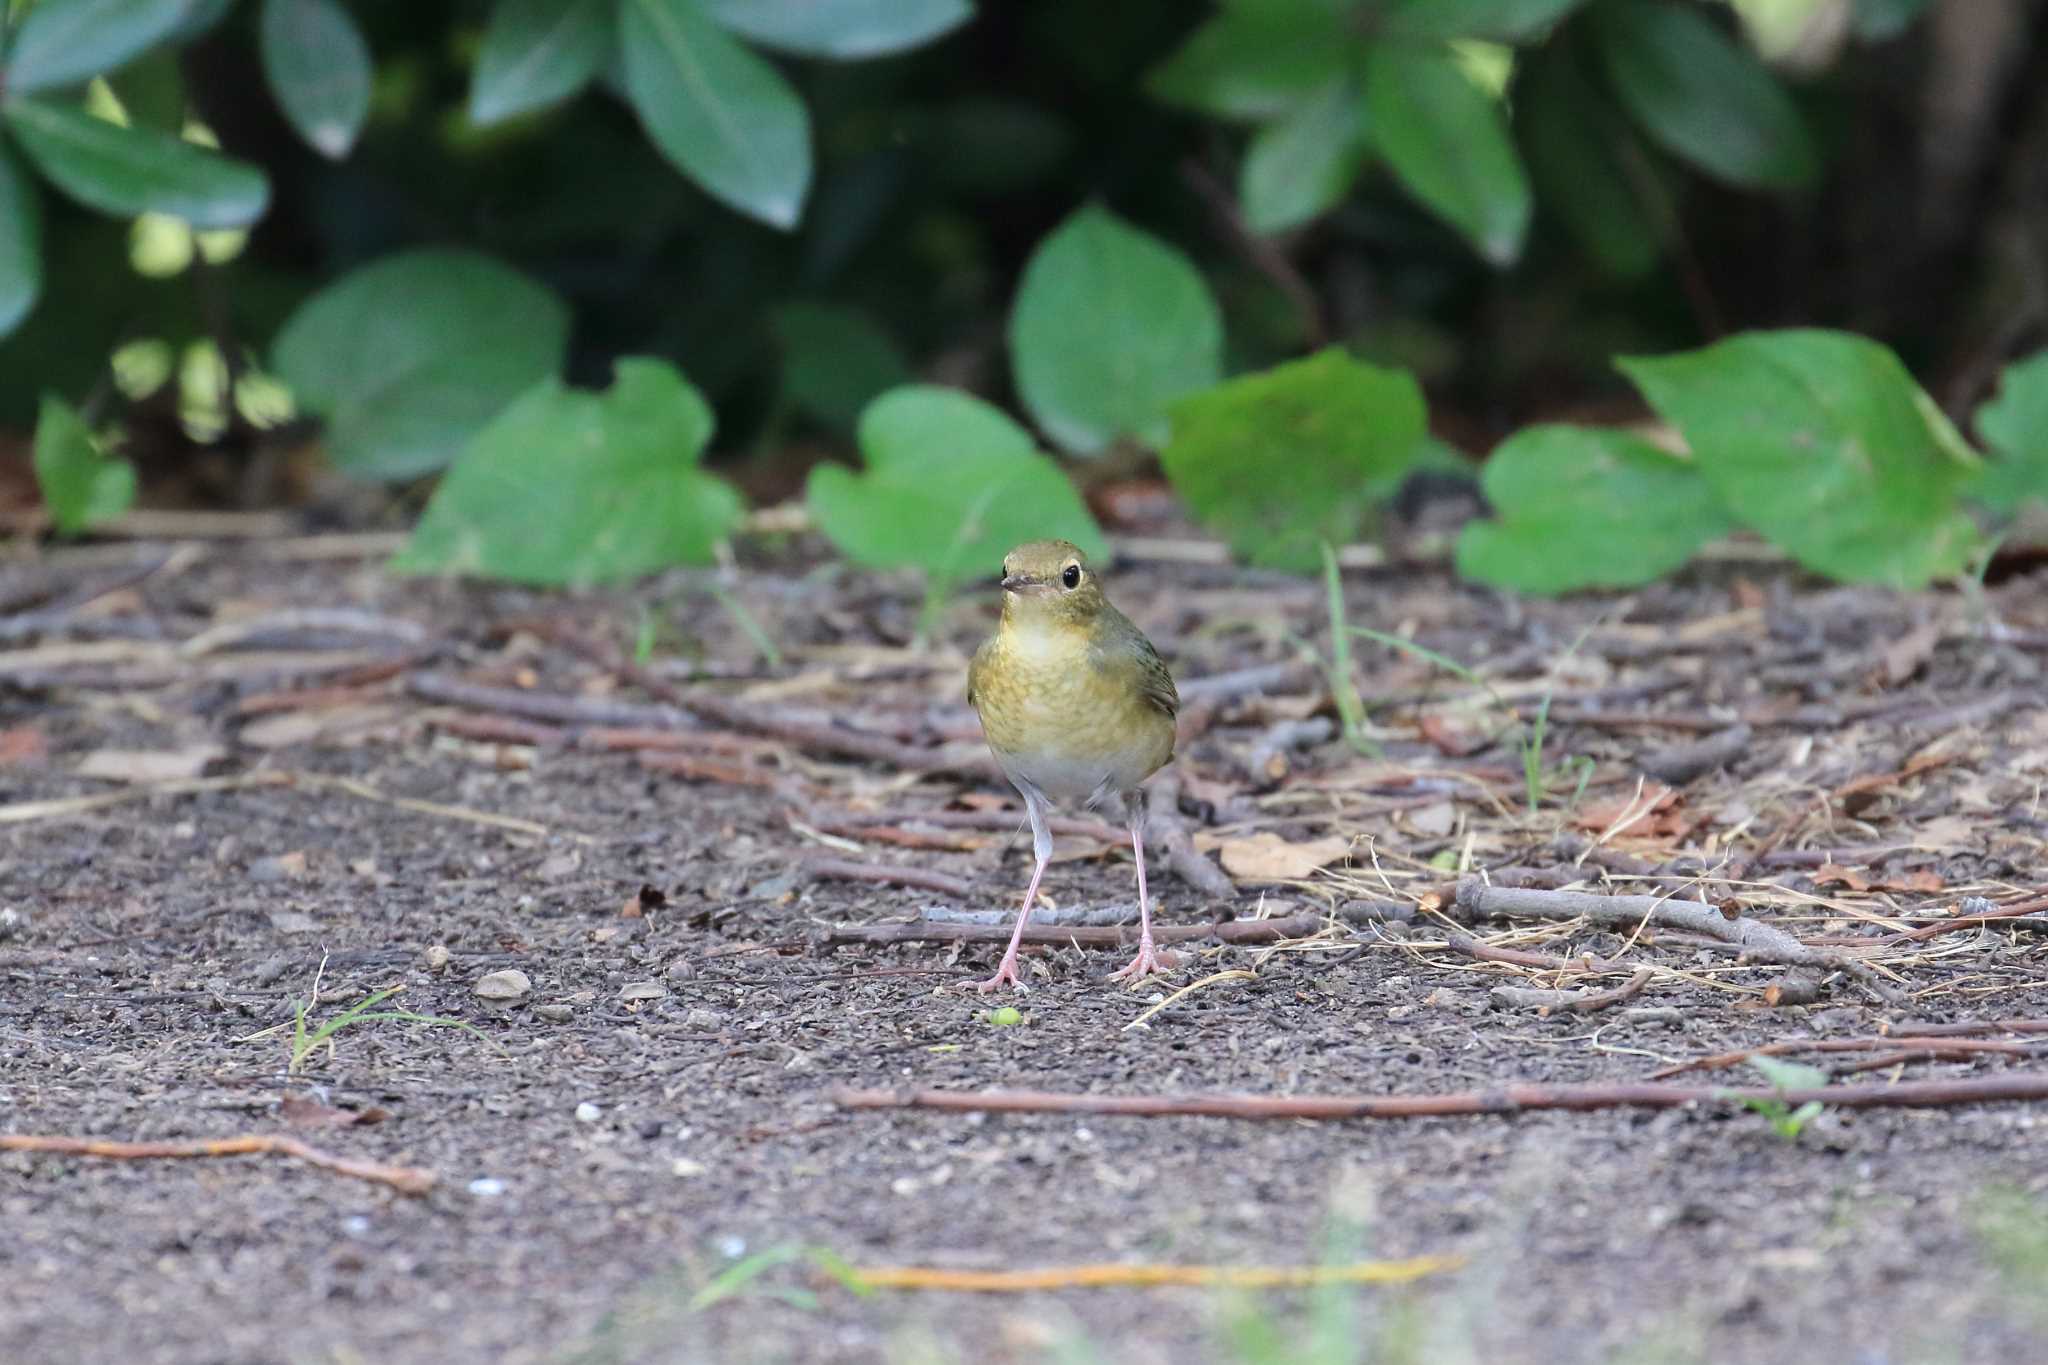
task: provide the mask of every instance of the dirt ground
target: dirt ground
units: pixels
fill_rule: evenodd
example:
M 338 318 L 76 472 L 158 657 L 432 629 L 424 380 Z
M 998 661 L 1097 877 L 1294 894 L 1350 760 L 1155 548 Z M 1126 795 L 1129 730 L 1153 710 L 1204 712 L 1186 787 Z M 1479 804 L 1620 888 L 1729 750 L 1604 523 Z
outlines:
M 1279 942 L 1193 943 L 1171 976 L 1125 991 L 1102 981 L 1129 948 L 1035 947 L 1028 996 L 996 1001 L 948 988 L 992 966 L 1000 945 L 938 941 L 825 947 L 835 927 L 911 920 L 932 908 L 1010 911 L 1030 867 L 1008 791 L 978 770 L 963 654 L 994 619 L 989 590 L 962 598 L 932 648 L 914 649 L 915 585 L 835 568 L 799 543 L 730 577 L 744 622 L 689 576 L 630 593 L 554 596 L 392 580 L 342 538 L 236 545 L 102 545 L 1 569 L 0 1132 L 139 1141 L 287 1134 L 339 1155 L 433 1172 L 424 1197 L 275 1155 L 171 1161 L 0 1152 L 0 1357 L 8 1361 L 1974 1361 L 2040 1359 L 2048 1259 L 2040 1108 L 2024 1104 L 1822 1111 L 1792 1140 L 1730 1105 L 1350 1122 L 843 1110 L 840 1087 L 1019 1087 L 1100 1093 L 1411 1094 L 1625 1080 L 1723 1051 L 1977 1023 L 1985 1049 L 1787 1050 L 1848 1084 L 1979 1076 L 2031 1068 L 2048 977 L 2040 920 L 1939 923 L 2038 895 L 2048 876 L 2048 572 L 1917 597 L 1827 588 L 1774 563 L 1716 562 L 1640 594 L 1528 603 L 1461 586 L 1439 569 L 1360 569 L 1346 578 L 1349 616 L 1482 671 L 1491 693 L 1410 653 L 1355 641 L 1375 754 L 1325 736 L 1331 693 L 1299 651 L 1331 643 L 1323 588 L 1145 550 L 1116 568 L 1109 589 L 1190 682 L 1270 664 L 1251 686 L 1191 687 L 1169 824 L 1236 884 L 1220 899 L 1153 864 L 1163 924 L 1320 915 L 1319 927 Z M 855 1294 L 823 1264 L 999 1270 L 1089 1265 L 1308 1266 L 1424 1255 L 1460 1261 L 1402 1286 L 1260 1293 L 1203 1286 Z M 1451 886 L 1461 876 L 1722 904 L 1838 955 L 1823 969 L 1756 960 L 1676 929 L 1523 918 L 1464 921 Z M 1047 885 L 1060 908 L 1132 902 L 1129 851 L 1071 826 Z M 293 1057 L 294 1002 L 315 1027 L 391 987 L 383 1004 L 470 1027 L 366 1019 Z M 1614 990 L 1636 990 L 1596 1010 L 1539 1010 L 1494 988 Z M 818 736 L 822 724 L 959 764 L 864 761 Z M 843 879 L 834 861 L 949 875 L 936 889 Z M 648 694 L 654 690 L 752 707 L 717 725 Z M 516 968 L 531 992 L 506 1004 L 479 998 L 479 981 Z M 1521 758 L 1547 695 L 1534 813 Z M 1674 1082 L 1757 1084 L 1744 1065 Z M 1725 763 L 1669 751 L 1711 738 Z

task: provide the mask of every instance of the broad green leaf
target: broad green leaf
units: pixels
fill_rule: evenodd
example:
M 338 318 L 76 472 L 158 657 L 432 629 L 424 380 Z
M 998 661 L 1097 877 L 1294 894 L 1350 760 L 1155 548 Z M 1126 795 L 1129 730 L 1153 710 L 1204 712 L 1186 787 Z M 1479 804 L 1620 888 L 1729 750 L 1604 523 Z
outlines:
M 1385 18 L 1386 32 L 1406 38 L 1437 39 L 1479 38 L 1507 42 L 1519 42 L 1539 38 L 1585 0 L 1396 0 Z
M 699 393 L 666 360 L 628 358 L 617 361 L 612 388 L 602 393 L 572 390 L 551 376 L 527 391 L 478 433 L 440 483 L 409 543 L 392 565 L 397 571 L 463 574 L 541 585 L 585 585 L 629 578 L 677 565 L 710 563 L 716 544 L 735 529 L 745 508 L 735 489 L 697 466 L 714 428 L 713 414 Z
M 2048 350 L 2009 366 L 2002 372 L 1996 397 L 1979 408 L 1974 419 L 1979 435 L 1997 454 L 1968 490 L 1974 498 L 1999 511 L 2011 512 L 2030 499 L 2048 504 Z
M 1167 440 L 1167 409 L 1175 399 L 1214 383 L 1221 373 L 1222 327 L 1220 312 L 1201 276 L 1181 253 L 1096 206 L 1080 208 L 1038 245 L 1025 268 L 1008 327 L 1013 369 L 1018 394 L 1036 422 L 1058 445 L 1075 454 L 1096 455 L 1122 436 L 1133 436 L 1157 448 Z
M 1498 102 L 1475 85 L 1446 48 L 1389 43 L 1376 44 L 1367 62 L 1366 101 L 1371 140 L 1405 188 L 1464 235 L 1487 262 L 1502 267 L 1519 258 L 1532 209 L 1528 182 Z
M 1483 467 L 1482 487 L 1497 520 L 1469 522 L 1457 542 L 1458 572 L 1468 578 L 1529 593 L 1550 594 L 1585 588 L 1632 586 L 1650 582 L 1681 566 L 1700 546 L 1732 529 L 1727 514 L 1697 468 L 1639 438 L 1620 431 L 1558 425 L 1525 428 L 1496 449 Z
M 1655 141 L 1709 175 L 1742 188 L 1791 188 L 1813 180 L 1820 162 L 1806 125 L 1790 96 L 1758 58 L 1722 31 L 1697 6 L 1668 0 L 1606 0 L 1590 13 L 1609 78 L 1621 101 Z
M 1286 115 L 1353 71 L 1357 48 L 1340 13 L 1320 0 L 1245 0 L 1225 5 L 1147 76 L 1146 87 L 1153 96 L 1165 102 L 1223 118 L 1263 120 Z
M 1027 538 L 1068 538 L 1093 557 L 1106 556 L 1107 545 L 1068 477 L 1036 448 L 1030 434 L 993 406 L 960 391 L 914 384 L 895 389 L 875 400 L 861 416 L 857 437 L 865 465 L 860 474 L 838 465 L 819 465 L 809 474 L 806 502 L 821 531 L 854 562 L 875 567 L 913 567 L 924 571 L 936 596 L 966 576 L 992 574 L 1010 548 Z
M 478 125 L 488 125 L 562 101 L 579 92 L 603 66 L 613 52 L 613 5 L 606 0 L 498 0 L 485 31 L 474 72 L 469 108 L 471 120 Z
M 1313 220 L 1340 202 L 1352 186 L 1366 154 L 1366 139 L 1359 91 L 1351 81 L 1338 81 L 1321 95 L 1262 128 L 1252 139 L 1241 172 L 1239 194 L 1247 226 L 1258 233 L 1280 232 Z
M 1172 413 L 1172 439 L 1160 454 L 1170 484 L 1198 520 L 1227 539 L 1238 557 L 1254 563 L 1305 572 L 1316 569 L 1323 541 L 1338 543 L 1355 537 L 1371 510 L 1373 490 L 1390 487 L 1415 459 L 1426 431 L 1423 393 L 1410 373 L 1371 366 L 1333 346 L 1310 357 L 1223 383 L 1176 403 Z
M 785 305 L 774 313 L 773 329 L 782 353 L 782 384 L 785 397 L 795 407 L 818 421 L 845 431 L 853 431 L 864 408 L 880 393 L 910 380 L 910 370 L 890 336 L 862 312 L 838 305 L 799 302 Z
M 260 49 L 264 73 L 270 89 L 292 126 L 308 144 L 327 158 L 341 160 L 353 148 L 369 109 L 373 67 L 367 42 L 346 9 L 335 0 L 264 0 L 260 24 Z
M 0 85 L 10 97 L 76 84 L 116 69 L 177 31 L 198 7 L 193 0 L 41 0 L 20 22 L 0 71 Z
M 491 257 L 458 249 L 420 249 L 384 257 L 341 278 L 299 306 L 274 342 L 274 368 L 303 407 L 327 421 L 327 450 L 337 465 L 360 477 L 393 479 L 412 477 L 439 469 L 512 400 L 560 370 L 566 348 L 569 312 L 552 292 Z
M 269 200 L 269 184 L 263 173 L 253 166 L 217 154 L 171 135 L 146 128 L 124 128 L 72 106 L 36 100 L 17 100 L 4 105 L 6 121 L 24 151 L 48 179 L 64 193 L 85 206 L 115 216 L 130 217 L 153 211 L 181 218 L 198 228 L 245 227 L 261 217 Z
M 623 0 L 619 19 L 626 91 L 650 138 L 663 155 L 717 199 L 772 226 L 787 230 L 797 223 L 810 183 L 812 168 L 808 113 L 798 96 L 774 68 L 740 44 L 699 11 L 695 0 Z
M 1747 333 L 1692 352 L 1616 362 L 1657 411 L 1683 434 L 1703 475 L 1732 514 L 1809 568 L 1837 579 L 1913 588 L 1961 570 L 1979 544 L 1975 527 L 1956 505 L 1957 496 L 1979 465 L 1963 441 L 1889 349 L 1857 335 L 1818 330 Z
M 123 514 L 133 503 L 137 489 L 135 469 L 128 461 L 107 457 L 82 419 L 69 405 L 52 394 L 43 396 L 34 441 L 33 464 L 40 490 L 59 533 L 72 534 Z
M 919 47 L 966 22 L 974 12 L 968 0 L 766 0 L 699 0 L 704 10 L 726 28 L 758 44 L 795 55 L 848 60 L 879 56 Z
M 4 142 L 0 140 L 0 337 L 10 332 L 28 315 L 40 294 L 42 281 L 41 208 L 39 193 L 28 173 Z
M 1599 266 L 1618 279 L 1637 279 L 1655 266 L 1662 253 L 1657 220 L 1646 205 L 1644 197 L 1664 195 L 1651 163 L 1620 111 L 1583 73 L 1569 44 L 1552 44 L 1527 58 L 1524 78 L 1517 88 L 1517 125 L 1523 133 L 1528 163 L 1542 209 L 1557 216 Z

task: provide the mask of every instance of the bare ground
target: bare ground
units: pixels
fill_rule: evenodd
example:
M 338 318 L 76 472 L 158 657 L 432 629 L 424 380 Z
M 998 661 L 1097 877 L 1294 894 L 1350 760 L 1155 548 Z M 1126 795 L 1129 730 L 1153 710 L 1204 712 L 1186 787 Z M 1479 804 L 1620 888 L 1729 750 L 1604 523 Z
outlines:
M 1976 1021 L 2004 1050 L 1930 1057 L 1903 1048 L 1800 1056 L 1859 1083 L 2027 1070 L 2039 1036 L 1994 1025 L 2047 1015 L 2048 957 L 2032 918 L 1935 930 L 1969 898 L 2018 904 L 2048 881 L 2048 597 L 2039 571 L 1973 596 L 1828 590 L 1775 565 L 1716 565 L 1639 595 L 1518 604 L 1419 569 L 1352 574 L 1350 615 L 1485 671 L 1494 696 L 1400 651 L 1358 644 L 1377 757 L 1330 739 L 1274 760 L 1281 725 L 1333 712 L 1315 669 L 1276 670 L 1259 691 L 1191 704 L 1176 809 L 1205 856 L 1241 873 L 1220 902 L 1158 870 L 1164 923 L 1323 914 L 1321 930 L 1278 944 L 1196 945 L 1170 979 L 1125 992 L 1101 981 L 1129 950 L 1038 948 L 1017 1025 L 991 1023 L 992 1001 L 946 988 L 993 963 L 988 944 L 820 948 L 831 926 L 909 919 L 938 904 L 1008 911 L 1028 870 L 1028 840 L 918 819 L 995 808 L 1000 784 L 829 753 L 807 720 L 973 758 L 960 658 L 993 614 L 986 594 L 958 603 L 936 648 L 912 650 L 910 586 L 788 558 L 747 568 L 733 590 L 786 658 L 760 665 L 735 620 L 689 579 L 630 594 L 553 598 L 392 581 L 363 561 L 275 545 L 174 558 L 140 546 L 5 571 L 15 625 L 0 672 L 1 1132 L 144 1141 L 285 1132 L 339 1154 L 434 1172 L 424 1198 L 280 1157 L 132 1161 L 0 1152 L 0 1355 L 10 1361 L 1389 1360 L 2021 1360 L 2041 1353 L 2041 1112 L 2025 1104 L 1823 1112 L 1793 1141 L 1727 1105 L 1351 1123 L 843 1111 L 837 1087 L 1031 1087 L 1070 1092 L 1420 1093 L 1628 1079 L 1729 1049 Z M 1298 658 L 1289 634 L 1329 643 L 1320 587 L 1155 559 L 1122 565 L 1111 590 L 1190 680 Z M 748 1257 L 813 1248 L 862 1267 L 1053 1268 L 1098 1262 L 1261 1267 L 1443 1254 L 1463 1266 L 1398 1287 L 1251 1296 L 1204 1287 L 854 1294 L 806 1258 L 753 1273 Z M 1462 924 L 1448 893 L 1458 875 L 1720 903 L 1873 967 L 1877 980 L 1742 959 L 1683 932 L 1521 919 Z M 770 726 L 672 724 L 671 750 L 584 724 L 605 706 L 657 700 L 561 626 L 623 643 L 659 620 L 650 666 L 681 693 L 743 701 Z M 1059 907 L 1131 900 L 1129 855 L 1077 834 L 1047 880 Z M 395 1007 L 472 1026 L 359 1022 L 291 1065 L 293 1005 L 318 989 L 313 1025 L 393 986 Z M 1586 1014 L 1503 1003 L 1493 987 L 1607 989 L 1651 973 L 1631 998 Z M 820 857 L 951 874 L 972 897 L 813 875 Z M 567 726 L 447 700 L 449 682 L 571 700 Z M 1591 973 L 1479 958 L 1444 946 L 1461 932 L 1513 953 L 1599 961 Z M 1314 1356 L 1299 1334 L 1333 1303 L 1361 1314 L 1334 1355 Z M 1742 722 L 1719 767 L 1688 776 L 1667 751 Z M 1551 694 L 1535 813 L 1517 748 Z M 505 968 L 527 974 L 531 995 L 494 1007 L 474 988 Z M 1742 1068 L 1681 1079 L 1754 1083 Z

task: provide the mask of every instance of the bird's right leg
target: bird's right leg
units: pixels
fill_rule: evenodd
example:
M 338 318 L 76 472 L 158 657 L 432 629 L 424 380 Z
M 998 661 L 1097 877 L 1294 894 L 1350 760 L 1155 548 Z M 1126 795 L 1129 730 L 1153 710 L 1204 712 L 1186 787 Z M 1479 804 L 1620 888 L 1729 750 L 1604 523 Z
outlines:
M 1022 934 L 1033 908 L 1043 874 L 1049 862 L 1052 849 L 1052 841 L 1047 819 L 1047 802 L 1034 788 L 1020 788 L 1032 828 L 1035 866 L 1011 940 L 995 974 L 986 980 L 976 983 L 975 989 L 984 994 L 994 991 L 1005 984 L 1024 989 L 1017 976 L 1017 963 Z

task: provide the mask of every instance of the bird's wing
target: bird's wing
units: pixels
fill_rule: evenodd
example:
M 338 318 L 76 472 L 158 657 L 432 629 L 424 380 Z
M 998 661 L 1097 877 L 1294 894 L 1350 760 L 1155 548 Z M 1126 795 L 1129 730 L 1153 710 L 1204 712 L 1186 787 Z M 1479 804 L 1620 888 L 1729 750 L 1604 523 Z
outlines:
M 979 682 L 991 664 L 997 641 L 995 637 L 991 637 L 979 646 L 971 660 L 968 672 L 967 700 L 970 706 L 978 706 L 977 695 L 979 691 Z
M 1102 671 L 1126 676 L 1144 700 L 1169 718 L 1177 716 L 1179 697 L 1167 666 L 1147 637 L 1116 608 L 1105 605 L 1090 650 L 1091 662 Z

